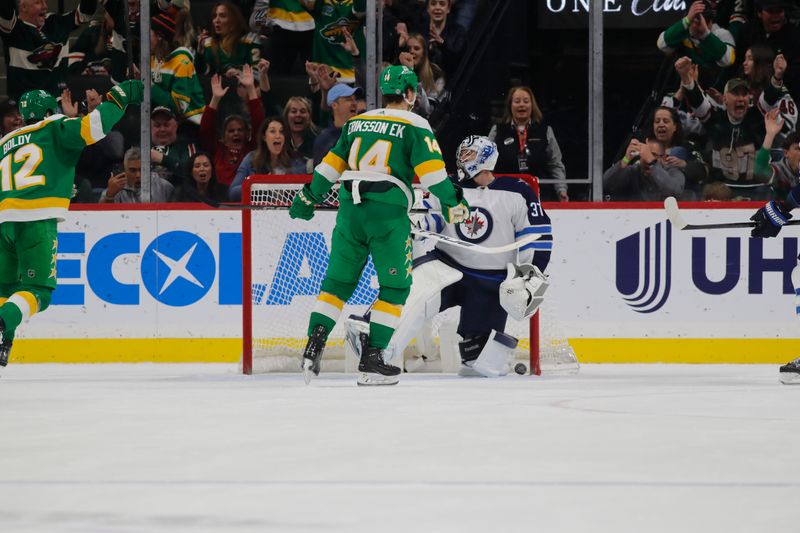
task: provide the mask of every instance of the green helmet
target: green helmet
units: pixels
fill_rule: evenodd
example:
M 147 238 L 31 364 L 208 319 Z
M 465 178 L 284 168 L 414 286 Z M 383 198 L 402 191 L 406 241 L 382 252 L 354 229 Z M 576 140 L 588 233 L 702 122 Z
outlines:
M 405 89 L 410 88 L 416 91 L 419 82 L 417 76 L 414 71 L 405 66 L 392 65 L 385 68 L 382 72 L 379 85 L 382 95 L 401 95 L 405 94 Z
M 57 103 L 55 98 L 47 92 L 43 90 L 34 90 L 24 93 L 20 98 L 18 104 L 19 110 L 23 120 L 27 122 L 31 120 L 41 120 L 46 117 L 48 110 L 54 114 L 57 112 Z

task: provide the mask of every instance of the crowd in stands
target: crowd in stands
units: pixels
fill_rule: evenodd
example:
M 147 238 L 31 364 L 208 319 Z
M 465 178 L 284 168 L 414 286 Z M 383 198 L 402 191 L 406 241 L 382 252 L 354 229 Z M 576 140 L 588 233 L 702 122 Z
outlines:
M 334 144 L 346 120 L 365 111 L 365 18 L 368 0 L 223 0 L 215 3 L 184 0 L 152 0 L 150 28 L 151 112 L 150 201 L 239 201 L 244 178 L 253 174 L 308 174 Z M 629 140 L 623 155 L 602 176 L 605 197 L 612 200 L 659 200 L 673 195 L 686 200 L 767 199 L 784 195 L 798 180 L 797 94 L 800 89 L 800 31 L 795 23 L 797 6 L 787 0 L 699 0 L 688 3 L 686 14 L 659 34 L 654 45 L 670 57 L 674 83 L 641 131 Z M 0 102 L 3 135 L 23 124 L 15 100 L 28 89 L 44 88 L 59 98 L 61 112 L 71 117 L 91 112 L 109 86 L 130 76 L 138 76 L 140 0 L 80 0 L 75 11 L 52 14 L 46 0 L 17 0 L 0 4 L 0 33 L 7 61 L 7 94 Z M 481 6 L 488 0 L 383 0 L 382 52 L 385 62 L 407 65 L 419 75 L 419 96 L 414 111 L 427 118 L 447 98 Z M 491 130 L 470 132 L 489 136 L 498 145 L 497 173 L 531 173 L 554 184 L 543 188 L 543 200 L 569 201 L 568 170 L 556 137 L 558 124 L 549 124 L 530 86 L 516 85 L 507 89 L 504 109 Z M 138 147 L 139 121 L 133 109 L 113 133 L 85 151 L 76 171 L 76 202 L 128 203 L 141 201 L 141 152 Z M 274 90 L 275 77 L 300 76 L 308 82 L 290 94 Z
M 662 106 L 655 109 L 641 135 L 630 140 L 622 158 L 605 171 L 603 178 L 604 195 L 613 200 L 656 201 L 672 195 L 684 200 L 765 200 L 783 197 L 798 181 L 798 137 L 795 132 L 798 116 L 796 103 L 800 88 L 800 30 L 795 23 L 798 5 L 787 0 L 700 0 L 691 2 L 685 16 L 659 34 L 657 44 L 673 63 L 676 81 L 674 91 L 664 95 Z

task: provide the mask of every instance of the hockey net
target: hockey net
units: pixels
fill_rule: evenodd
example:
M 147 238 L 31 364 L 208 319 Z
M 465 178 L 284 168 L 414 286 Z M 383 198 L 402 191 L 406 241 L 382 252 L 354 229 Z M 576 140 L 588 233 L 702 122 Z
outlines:
M 311 221 L 290 219 L 288 209 L 295 194 L 311 177 L 304 175 L 250 176 L 243 185 L 242 202 L 246 207 L 242 213 L 243 277 L 243 347 L 242 370 L 245 374 L 272 372 L 299 372 L 302 352 L 306 342 L 308 320 L 327 268 L 330 240 L 337 213 L 335 209 L 318 209 Z M 557 372 L 577 372 L 577 359 L 564 334 L 558 329 L 557 311 L 547 297 L 539 312 L 529 320 L 515 321 L 509 318 L 506 331 L 520 340 L 515 355 L 518 363 L 524 363 L 526 373 Z M 456 372 L 460 363 L 457 344 L 460 339 L 455 332 L 458 318 L 457 309 L 451 309 L 436 317 L 427 327 L 434 346 L 420 350 L 419 343 L 413 342 L 405 352 L 406 370 Z M 358 363 L 345 347 L 344 319 L 352 314 L 363 315 L 377 296 L 378 286 L 373 265 L 369 259 L 354 294 L 345 306 L 339 322 L 331 333 L 322 360 L 322 372 L 354 372 Z M 336 206 L 338 196 L 335 187 L 324 201 L 325 205 Z M 538 193 L 538 181 L 526 175 L 525 179 Z

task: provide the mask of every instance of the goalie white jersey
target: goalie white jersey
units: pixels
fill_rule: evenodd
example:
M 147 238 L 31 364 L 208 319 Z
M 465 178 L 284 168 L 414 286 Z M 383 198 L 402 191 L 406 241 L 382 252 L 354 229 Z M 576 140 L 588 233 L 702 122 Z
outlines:
M 539 198 L 525 181 L 509 177 L 499 177 L 486 187 L 464 188 L 464 196 L 470 205 L 471 217 L 461 224 L 446 224 L 440 215 L 433 214 L 425 217 L 423 228 L 487 247 L 506 245 L 533 233 L 551 233 L 551 220 L 542 208 Z M 437 252 L 444 254 L 460 266 L 473 270 L 502 271 L 504 277 L 507 263 L 519 264 L 534 263 L 543 273 L 548 263 L 553 242 L 551 235 L 546 235 L 516 251 L 497 254 L 478 254 L 443 243 L 436 243 Z M 437 211 L 440 207 L 435 196 L 423 200 L 423 206 Z

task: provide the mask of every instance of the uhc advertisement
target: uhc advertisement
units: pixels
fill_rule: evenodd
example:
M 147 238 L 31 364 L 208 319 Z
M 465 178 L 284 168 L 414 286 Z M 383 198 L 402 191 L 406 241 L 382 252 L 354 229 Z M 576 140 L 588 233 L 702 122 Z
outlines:
M 555 245 L 549 271 L 551 280 L 544 322 L 567 337 L 582 362 L 784 362 L 800 353 L 800 323 L 796 318 L 791 273 L 797 263 L 798 243 L 790 228 L 777 239 L 751 240 L 745 230 L 674 231 L 658 205 L 648 209 L 586 209 L 552 209 Z M 241 213 L 206 210 L 143 210 L 139 211 L 73 211 L 59 227 L 58 284 L 51 307 L 21 327 L 13 356 L 20 362 L 181 361 L 238 361 L 241 354 L 241 298 L 242 264 Z M 254 275 L 256 304 L 276 316 L 297 314 L 292 298 L 274 297 L 273 282 L 288 267 L 303 299 L 316 292 L 324 270 L 324 253 L 329 245 L 332 217 L 319 216 L 299 228 L 286 228 L 284 221 L 271 227 L 282 234 L 253 239 L 281 249 L 272 265 Z M 690 222 L 746 221 L 754 209 L 690 209 L 684 214 Z M 372 280 L 363 279 L 364 292 L 374 291 Z M 307 316 L 292 320 L 304 329 Z

